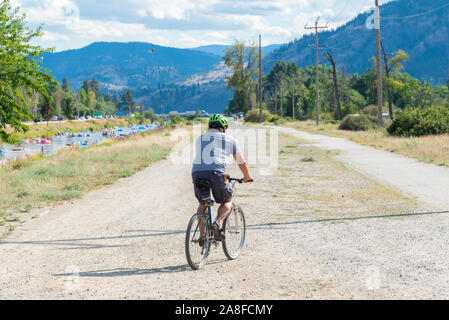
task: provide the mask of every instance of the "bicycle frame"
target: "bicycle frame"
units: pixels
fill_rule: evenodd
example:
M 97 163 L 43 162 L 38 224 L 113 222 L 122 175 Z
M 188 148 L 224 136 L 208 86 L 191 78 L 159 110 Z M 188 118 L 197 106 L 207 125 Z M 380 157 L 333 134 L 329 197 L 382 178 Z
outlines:
M 206 207 L 203 211 L 202 214 L 207 214 L 207 217 L 205 223 L 205 231 L 204 235 L 207 236 L 209 230 L 211 225 L 212 225 L 212 218 L 211 207 L 216 203 L 212 201 L 213 202 L 206 203 Z M 243 179 L 235 179 L 228 177 L 229 181 L 232 185 L 233 193 L 233 199 L 234 199 L 237 188 L 236 189 L 236 184 L 237 182 L 242 183 Z M 234 208 L 234 201 L 232 201 L 232 206 L 231 210 L 228 214 L 228 216 L 231 214 Z M 199 225 L 198 225 L 195 230 L 194 235 L 195 236 L 198 231 Z M 236 226 L 238 229 L 238 221 L 236 218 Z M 212 241 L 211 243 L 216 243 L 216 241 Z
M 221 242 L 223 250 L 228 259 L 233 260 L 238 258 L 244 243 L 245 235 L 245 220 L 242 209 L 232 201 L 232 206 L 231 210 L 223 222 L 223 229 L 226 233 L 229 226 L 229 235 L 236 234 L 239 239 L 238 246 L 234 249 L 233 240 L 235 237 L 231 236 L 229 244 L 227 239 L 218 236 L 212 230 L 212 207 L 215 203 L 209 196 L 206 201 L 204 211 L 195 213 L 190 220 L 186 233 L 185 247 L 187 260 L 192 269 L 197 270 L 202 267 L 206 262 L 213 243 L 217 247 Z M 192 259 L 190 248 L 198 244 L 202 247 L 201 252 L 202 257 L 199 263 Z M 243 179 L 235 179 L 228 177 L 229 181 L 232 185 L 234 196 L 236 192 L 236 182 L 243 183 Z M 229 215 L 235 214 L 235 221 L 230 222 Z M 200 235 L 204 225 L 203 236 Z M 240 225 L 244 227 L 240 231 Z M 196 225 L 194 228 L 194 222 Z
M 207 214 L 207 217 L 205 223 L 205 229 L 204 234 L 207 236 L 209 228 L 209 227 L 212 223 L 212 221 L 211 206 L 209 205 L 203 210 L 202 214 Z M 198 224 L 195 230 L 194 235 L 195 236 L 198 231 L 199 227 L 199 224 Z

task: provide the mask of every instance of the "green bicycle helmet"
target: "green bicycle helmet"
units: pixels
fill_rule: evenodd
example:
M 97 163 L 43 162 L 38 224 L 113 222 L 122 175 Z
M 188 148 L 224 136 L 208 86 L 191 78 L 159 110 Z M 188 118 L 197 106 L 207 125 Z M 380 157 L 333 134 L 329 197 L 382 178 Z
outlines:
M 224 128 L 228 128 L 229 127 L 229 123 L 227 119 L 223 116 L 220 114 L 215 114 L 211 116 L 209 120 L 209 128 L 210 126 L 215 124 L 220 126 Z

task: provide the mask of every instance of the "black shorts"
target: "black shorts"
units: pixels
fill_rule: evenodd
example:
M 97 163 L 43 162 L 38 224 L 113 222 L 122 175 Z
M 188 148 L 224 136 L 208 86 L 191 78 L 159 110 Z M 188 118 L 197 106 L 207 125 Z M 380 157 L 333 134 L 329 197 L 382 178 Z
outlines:
M 224 173 L 216 171 L 197 171 L 192 173 L 192 180 L 194 187 L 195 195 L 198 200 L 200 204 L 205 204 L 204 197 L 205 199 L 205 192 L 199 189 L 198 189 L 194 182 L 199 178 L 210 180 L 212 192 L 215 202 L 220 204 L 229 202 L 232 200 L 233 190 L 231 184 L 225 181 Z M 206 192 L 210 197 L 210 190 Z

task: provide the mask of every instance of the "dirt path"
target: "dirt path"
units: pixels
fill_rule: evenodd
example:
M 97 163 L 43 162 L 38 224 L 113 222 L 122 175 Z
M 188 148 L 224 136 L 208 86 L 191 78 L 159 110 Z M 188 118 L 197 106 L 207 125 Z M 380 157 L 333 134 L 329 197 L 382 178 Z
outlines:
M 0 298 L 7 298 L 168 299 L 272 299 L 411 298 L 449 298 L 449 260 L 446 255 L 449 238 L 446 231 L 449 226 L 448 212 L 438 212 L 404 197 L 336 161 L 334 153 L 320 150 L 295 138 L 281 135 L 279 150 L 279 170 L 275 176 L 260 175 L 254 169 L 255 184 L 239 186 L 237 202 L 245 209 L 248 225 L 246 245 L 241 257 L 235 261 L 227 261 L 220 247 L 212 251 L 206 268 L 194 272 L 187 266 L 184 253 L 184 234 L 187 223 L 195 208 L 190 177 L 190 166 L 173 164 L 168 160 L 160 162 L 131 177 L 103 189 L 91 192 L 82 199 L 40 213 L 40 217 L 29 221 L 0 243 Z M 233 166 L 230 173 L 238 173 Z

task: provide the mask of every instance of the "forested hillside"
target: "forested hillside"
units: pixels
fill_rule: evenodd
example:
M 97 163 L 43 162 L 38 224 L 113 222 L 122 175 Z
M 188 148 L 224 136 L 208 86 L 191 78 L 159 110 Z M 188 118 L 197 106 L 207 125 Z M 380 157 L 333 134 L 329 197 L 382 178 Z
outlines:
M 404 67 L 404 71 L 419 79 L 428 81 L 434 84 L 445 84 L 448 77 L 449 63 L 449 3 L 445 0 L 397 0 L 381 6 L 381 33 L 382 41 L 386 51 L 390 53 L 401 49 L 407 52 L 410 58 Z M 340 71 L 344 67 L 347 73 L 363 73 L 370 65 L 369 59 L 375 55 L 375 29 L 367 29 L 366 24 L 373 12 L 368 12 L 362 14 L 335 30 L 319 33 L 320 44 L 327 46 L 321 49 L 321 63 L 327 63 L 325 52 L 328 51 L 332 53 L 337 63 L 337 67 Z M 268 72 L 274 65 L 278 61 L 296 62 L 302 68 L 315 63 L 315 51 L 307 46 L 313 45 L 315 40 L 314 35 L 308 35 L 281 47 L 265 58 L 264 72 Z
M 61 81 L 65 76 L 73 87 L 80 87 L 83 81 L 87 79 L 97 79 L 103 88 L 120 89 L 127 87 L 139 87 L 144 86 L 155 87 L 160 84 L 178 81 L 197 73 L 205 72 L 221 61 L 221 57 L 201 51 L 186 49 L 180 49 L 160 46 L 149 43 L 135 42 L 126 43 L 110 42 L 97 42 L 80 49 L 70 50 L 54 53 L 45 53 L 44 58 L 44 66 L 50 69 L 56 80 Z

